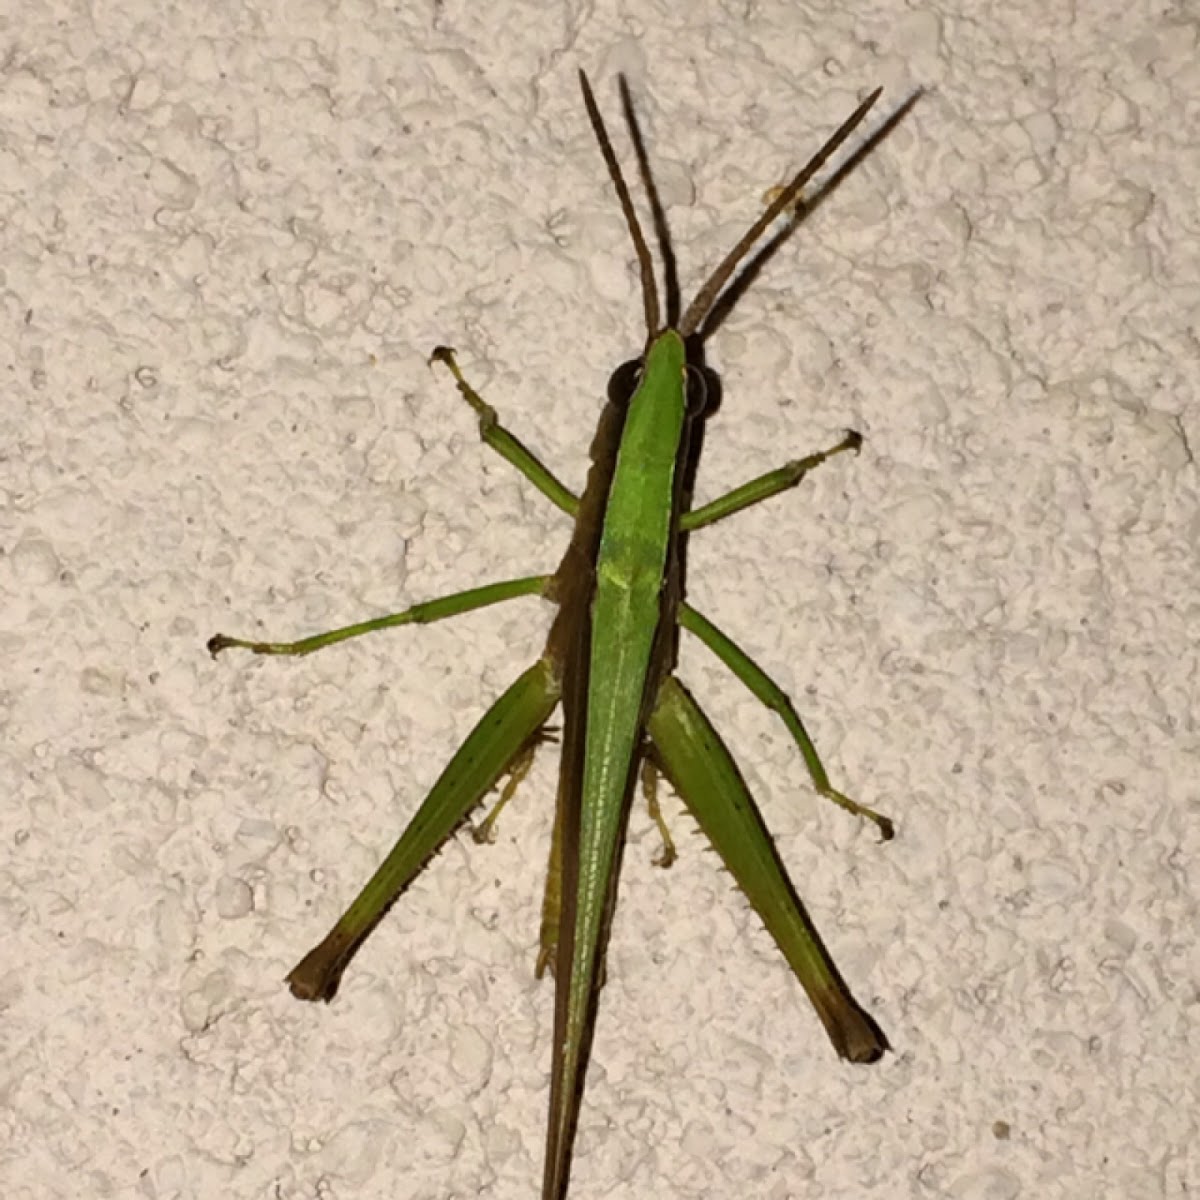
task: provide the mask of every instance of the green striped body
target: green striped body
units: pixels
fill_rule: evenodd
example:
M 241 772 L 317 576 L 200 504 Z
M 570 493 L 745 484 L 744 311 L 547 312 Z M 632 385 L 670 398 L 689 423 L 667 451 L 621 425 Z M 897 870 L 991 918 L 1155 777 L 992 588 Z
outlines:
M 646 356 L 642 380 L 630 400 L 603 519 L 590 621 L 586 727 L 578 816 L 577 883 L 563 933 L 571 945 L 569 974 L 555 985 L 568 991 L 555 1029 L 554 1094 L 568 1100 L 551 1112 L 544 1196 L 550 1200 L 564 1195 L 610 919 L 615 900 L 623 835 L 644 726 L 653 697 L 647 696 L 653 653 L 661 621 L 664 580 L 672 536 L 681 444 L 686 422 L 686 357 L 683 339 L 672 329 L 655 337 Z

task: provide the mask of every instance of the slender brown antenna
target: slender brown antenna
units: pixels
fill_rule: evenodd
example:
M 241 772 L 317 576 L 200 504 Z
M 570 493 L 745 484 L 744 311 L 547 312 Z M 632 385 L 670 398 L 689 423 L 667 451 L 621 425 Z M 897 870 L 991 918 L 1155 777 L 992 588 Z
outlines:
M 658 295 L 652 258 L 632 203 L 631 197 L 585 73 L 580 69 L 579 79 L 589 119 L 607 167 L 609 176 L 616 191 L 635 249 L 639 265 L 648 339 L 653 339 L 658 332 L 660 317 Z
M 792 234 L 801 222 L 810 219 L 858 167 L 891 133 L 905 117 L 924 92 L 918 87 L 880 124 L 868 135 L 861 139 L 856 146 L 822 182 L 820 188 L 796 200 L 795 216 L 755 248 L 753 253 L 742 262 L 704 317 L 694 335 L 703 343 L 716 331 L 779 248 Z
M 882 93 L 882 88 L 876 88 L 856 109 L 799 172 L 748 230 L 709 277 L 687 309 L 678 328 L 680 335 L 686 338 L 696 331 L 714 304 L 740 261 L 777 217 L 794 202 L 804 186 L 859 124 Z
M 666 217 L 650 165 L 645 143 L 633 104 L 631 93 L 625 75 L 619 74 L 618 82 L 623 111 L 635 154 L 643 189 L 648 202 L 664 277 L 665 321 L 668 326 L 674 327 L 680 316 L 680 299 L 677 267 Z

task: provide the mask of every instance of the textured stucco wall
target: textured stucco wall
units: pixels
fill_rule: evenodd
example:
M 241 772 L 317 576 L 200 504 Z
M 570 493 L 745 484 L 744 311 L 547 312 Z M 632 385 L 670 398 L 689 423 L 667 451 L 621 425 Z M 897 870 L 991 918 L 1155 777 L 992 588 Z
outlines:
M 690 594 L 792 692 L 837 783 L 898 819 L 891 846 L 814 796 L 784 731 L 703 651 L 686 647 L 681 670 L 721 725 L 845 974 L 891 1036 L 895 1053 L 871 1069 L 840 1064 L 773 946 L 671 798 L 681 861 L 662 873 L 644 807 L 636 807 L 577 1154 L 574 1196 L 794 1200 L 1180 1198 L 1198 1193 L 1197 876 L 1197 349 L 1200 26 L 1186 4 L 1150 3 L 632 3 L 75 5 L 49 0 L 0 15 L 0 962 L 0 1188 L 7 1200 L 533 1197 L 540 1182 L 553 989 L 531 978 L 556 756 L 547 748 L 490 849 L 455 840 L 383 923 L 329 1008 L 293 1002 L 280 978 L 346 904 L 489 698 L 537 651 L 548 614 L 532 600 L 432 629 L 396 631 L 295 662 L 207 658 L 202 643 L 216 629 L 291 637 L 487 580 L 554 565 L 567 524 L 477 441 L 472 417 L 423 356 L 446 341 L 511 426 L 576 486 L 607 371 L 638 344 L 639 307 L 625 239 L 573 78 L 584 65 L 614 118 L 616 71 L 628 72 L 670 213 L 687 291 L 777 183 L 876 82 L 894 107 L 918 84 L 929 94 L 758 281 L 711 349 L 727 398 L 708 435 L 700 498 L 858 427 L 865 453 L 824 467 L 797 492 L 712 530 L 692 545 Z

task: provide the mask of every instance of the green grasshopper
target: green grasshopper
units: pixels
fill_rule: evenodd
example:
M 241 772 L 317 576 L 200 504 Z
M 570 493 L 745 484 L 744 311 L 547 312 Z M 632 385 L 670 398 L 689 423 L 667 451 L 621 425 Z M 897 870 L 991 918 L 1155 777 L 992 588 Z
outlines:
M 348 962 L 385 912 L 491 788 L 507 775 L 497 806 L 478 833 L 486 833 L 526 771 L 554 708 L 563 704 L 561 763 L 536 973 L 553 964 L 555 979 L 554 1039 L 543 1200 L 564 1200 L 567 1187 L 630 806 L 639 765 L 653 816 L 664 836 L 663 864 L 675 854 L 654 797 L 655 773 L 665 774 L 720 855 L 791 965 L 841 1058 L 872 1063 L 888 1048 L 882 1031 L 851 995 L 796 894 L 738 768 L 714 727 L 675 673 L 679 625 L 696 636 L 785 724 L 798 746 L 817 792 L 874 823 L 888 840 L 892 822 L 834 789 L 788 696 L 732 640 L 683 600 L 682 537 L 786 490 L 831 456 L 860 449 L 861 437 L 852 431 L 830 449 L 788 463 L 697 509 L 690 508 L 693 432 L 714 377 L 703 361 L 703 343 L 722 304 L 741 289 L 732 273 L 784 211 L 796 212 L 802 188 L 856 128 L 881 94 L 873 91 L 764 211 L 706 281 L 680 320 L 661 210 L 625 80 L 620 80 L 622 102 L 667 264 L 668 315 L 662 325 L 653 261 L 587 78 L 579 72 L 584 102 L 632 238 L 640 269 L 648 341 L 641 356 L 614 371 L 592 446 L 585 490 L 577 498 L 509 431 L 463 377 L 451 349 L 440 347 L 430 357 L 450 370 L 459 391 L 477 415 L 481 437 L 576 523 L 558 570 L 491 584 L 295 642 L 262 642 L 216 635 L 207 644 L 212 655 L 234 646 L 269 655 L 302 655 L 378 629 L 431 622 L 521 596 L 540 595 L 558 606 L 544 653 L 485 713 L 444 770 L 390 854 L 328 934 L 286 977 L 295 997 L 331 1001 Z

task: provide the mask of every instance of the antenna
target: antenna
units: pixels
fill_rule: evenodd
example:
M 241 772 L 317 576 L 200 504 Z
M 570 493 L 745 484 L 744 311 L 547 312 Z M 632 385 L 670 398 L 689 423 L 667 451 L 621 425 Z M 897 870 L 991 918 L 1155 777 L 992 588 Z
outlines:
M 755 243 L 783 211 L 793 203 L 804 186 L 861 122 L 882 93 L 882 88 L 876 88 L 851 114 L 753 224 L 713 272 L 688 307 L 678 328 L 680 335 L 686 338 L 695 332 L 714 305 L 733 272 Z
M 650 208 L 657 246 L 664 275 L 665 319 L 667 326 L 674 328 L 680 316 L 680 300 L 677 267 L 666 216 L 650 166 L 645 144 L 637 118 L 626 77 L 619 73 L 618 82 L 623 111 L 635 153 L 643 188 Z
M 659 330 L 660 317 L 658 295 L 652 259 L 631 200 L 629 190 L 623 176 L 586 75 L 581 69 L 579 79 L 589 119 L 606 164 L 610 179 L 615 189 L 633 242 L 639 265 L 648 339 L 653 339 Z

